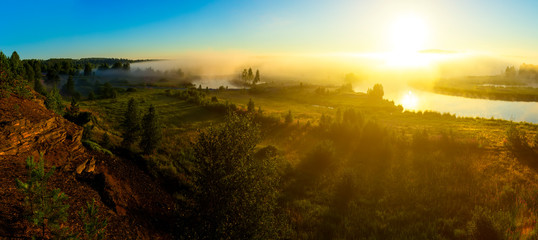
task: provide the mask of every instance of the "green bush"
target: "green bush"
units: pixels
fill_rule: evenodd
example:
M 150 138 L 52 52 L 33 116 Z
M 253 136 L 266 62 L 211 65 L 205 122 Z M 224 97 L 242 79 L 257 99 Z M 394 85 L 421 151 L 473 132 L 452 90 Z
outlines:
M 24 205 L 27 212 L 28 220 L 35 226 L 41 230 L 42 237 L 43 239 L 47 228 L 53 235 L 60 237 L 65 237 L 66 228 L 62 224 L 67 221 L 69 205 L 64 203 L 68 197 L 58 189 L 52 190 L 48 189 L 48 180 L 54 173 L 55 169 L 53 166 L 49 172 L 45 172 L 43 156 L 41 156 L 39 161 L 35 162 L 33 157 L 28 157 L 26 161 L 26 167 L 28 170 L 28 178 L 26 183 L 16 178 L 17 187 L 22 190 L 25 197 L 24 200 Z
M 82 140 L 82 144 L 87 148 L 91 150 L 103 153 L 110 156 L 113 156 L 113 153 L 108 150 L 104 148 L 100 145 L 92 141 L 88 140 Z

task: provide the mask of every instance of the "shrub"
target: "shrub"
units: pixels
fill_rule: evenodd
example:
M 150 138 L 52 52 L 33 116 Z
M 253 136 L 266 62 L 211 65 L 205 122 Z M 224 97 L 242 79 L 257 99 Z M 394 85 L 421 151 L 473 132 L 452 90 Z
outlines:
M 94 151 L 100 152 L 107 155 L 112 156 L 113 156 L 112 152 L 104 148 L 100 145 L 90 140 L 82 140 L 82 144 L 87 148 Z
M 368 89 L 367 91 L 367 95 L 375 99 L 382 99 L 384 95 L 384 93 L 383 86 L 380 84 L 375 84 L 372 89 Z
M 67 212 L 69 205 L 63 203 L 68 197 L 58 189 L 50 190 L 48 188 L 48 180 L 54 173 L 55 169 L 53 166 L 49 172 L 45 172 L 43 158 L 42 154 L 39 161 L 35 162 L 33 157 L 28 157 L 26 161 L 26 167 L 28 170 L 28 178 L 27 182 L 23 182 L 16 178 L 17 187 L 22 190 L 25 196 L 24 201 L 24 205 L 28 213 L 28 219 L 30 222 L 41 230 L 42 238 L 44 238 L 46 229 L 48 229 L 54 235 L 61 237 L 65 234 L 65 229 L 62 224 L 67 220 L 68 214 Z
M 65 108 L 63 104 L 62 98 L 57 89 L 55 88 L 54 88 L 46 94 L 45 106 L 49 109 L 60 115 L 63 115 Z
M 519 130 L 515 125 L 511 125 L 508 129 L 506 133 L 506 138 L 507 136 L 506 143 L 505 141 L 507 147 L 511 149 L 513 151 L 524 151 L 529 149 L 529 145 L 526 140 L 525 132 Z
M 84 232 L 87 239 L 92 239 L 99 240 L 104 239 L 107 225 L 108 224 L 107 219 L 100 219 L 98 215 L 99 207 L 95 203 L 95 199 L 93 199 L 91 204 L 87 202 L 87 207 L 82 209 L 79 215 L 82 219 Z
M 193 236 L 203 239 L 276 239 L 279 233 L 277 226 L 278 222 L 275 214 L 278 178 L 275 174 L 273 161 L 263 158 L 258 159 L 253 157 L 255 146 L 260 140 L 258 127 L 250 119 L 231 113 L 223 125 L 216 127 L 210 127 L 208 131 L 200 133 L 198 140 L 194 145 L 195 164 L 197 168 L 195 180 L 196 191 L 194 199 L 197 205 L 194 214 Z
M 293 121 L 293 116 L 291 111 L 290 109 L 288 113 L 285 117 L 285 123 L 287 124 L 291 124 Z

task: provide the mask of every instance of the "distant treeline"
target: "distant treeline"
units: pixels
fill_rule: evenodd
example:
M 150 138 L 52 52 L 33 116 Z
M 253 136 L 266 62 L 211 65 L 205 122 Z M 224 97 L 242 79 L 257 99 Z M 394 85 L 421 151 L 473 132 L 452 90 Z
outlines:
M 23 60 L 26 61 L 34 61 L 39 63 L 42 71 L 45 72 L 54 71 L 60 74 L 65 74 L 74 75 L 78 74 L 81 70 L 86 70 L 85 74 L 89 74 L 87 69 L 91 70 L 97 68 L 100 70 L 113 69 L 121 69 L 130 70 L 130 63 L 153 61 L 149 59 L 141 60 L 134 60 L 119 58 L 83 58 L 79 59 L 61 58 L 52 58 L 54 59 L 42 60 Z

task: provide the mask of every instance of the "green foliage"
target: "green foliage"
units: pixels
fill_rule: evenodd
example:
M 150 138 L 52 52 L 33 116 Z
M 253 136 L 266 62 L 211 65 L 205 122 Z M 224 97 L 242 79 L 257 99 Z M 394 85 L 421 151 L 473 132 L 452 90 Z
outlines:
M 87 148 L 94 151 L 100 152 L 107 155 L 112 156 L 113 156 L 113 153 L 109 151 L 110 150 L 104 148 L 100 145 L 99 144 L 94 142 L 90 140 L 82 140 L 82 144 Z
M 92 63 L 86 63 L 84 67 L 84 76 L 91 76 L 93 69 L 92 65 L 90 64 Z
M 117 70 L 122 69 L 122 65 L 123 66 L 121 62 L 116 62 L 112 65 L 111 69 L 115 69 Z
M 34 96 L 32 93 L 25 78 L 26 78 L 26 73 L 25 68 L 22 62 L 21 62 L 17 53 L 13 51 L 12 58 L 7 58 L 0 50 L 0 97 L 7 97 L 11 94 L 14 94 L 20 97 L 26 98 L 28 99 Z
M 101 142 L 101 146 L 105 148 L 106 149 L 110 149 L 112 147 L 112 143 L 110 138 L 108 132 L 105 132 L 103 135 Z
M 35 79 L 34 84 L 34 90 L 42 95 L 46 96 L 45 95 L 47 94 L 45 89 L 40 79 Z
M 47 73 L 45 80 L 46 83 L 54 86 L 55 87 L 57 86 L 60 81 L 60 77 L 56 69 L 50 69 Z
M 117 96 L 117 92 L 109 82 L 108 82 L 104 84 L 100 89 L 101 94 L 103 98 L 116 98 Z
M 68 197 L 58 189 L 50 190 L 48 188 L 48 181 L 54 172 L 54 166 L 49 172 L 45 172 L 43 157 L 41 156 L 39 161 L 35 162 L 32 156 L 26 159 L 26 167 L 28 170 L 28 178 L 26 183 L 16 178 L 17 186 L 24 193 L 25 197 L 24 204 L 28 214 L 28 219 L 32 224 L 41 229 L 42 238 L 44 237 L 47 229 L 54 235 L 58 235 L 66 232 L 62 225 L 67 220 L 68 214 L 67 212 L 69 205 L 63 203 Z
M 252 113 L 253 112 L 255 111 L 255 105 L 253 101 L 251 100 L 253 99 L 249 99 L 249 101 L 247 107 L 247 111 Z
M 75 116 L 79 114 L 80 110 L 79 104 L 75 98 L 71 98 L 71 103 L 69 108 L 68 109 L 68 114 Z
M 46 94 L 45 104 L 46 108 L 51 110 L 60 115 L 63 115 L 65 108 L 63 104 L 62 96 L 61 96 L 56 88 L 54 88 Z
M 75 85 L 74 80 L 72 75 L 69 75 L 67 82 L 62 87 L 61 91 L 63 95 L 74 97 L 76 92 L 75 89 Z
M 88 100 L 95 100 L 95 95 L 93 91 L 90 91 L 88 95 Z
M 259 140 L 259 129 L 250 119 L 230 114 L 223 125 L 218 127 L 211 127 L 206 131 L 200 133 L 198 140 L 194 146 L 196 171 L 195 184 L 196 188 L 195 199 L 196 205 L 194 231 L 193 235 L 202 239 L 272 239 L 277 237 L 279 233 L 276 227 L 278 221 L 275 215 L 277 186 L 278 178 L 274 172 L 275 163 L 268 159 L 258 159 L 253 157 L 254 149 Z
M 92 116 L 90 112 L 80 112 L 79 104 L 78 103 L 76 99 L 77 98 L 72 97 L 71 103 L 64 117 L 65 118 L 70 121 L 80 126 L 84 126 L 86 123 L 90 122 Z
M 127 71 L 130 70 L 130 66 L 131 67 L 129 62 L 125 62 L 122 66 L 122 69 Z
M 256 85 L 257 84 L 261 81 L 260 77 L 259 70 L 256 70 L 256 74 L 254 78 L 253 77 L 252 85 Z
M 293 116 L 291 110 L 289 110 L 287 115 L 285 117 L 285 123 L 287 124 L 291 124 L 293 121 Z
M 10 59 L 11 71 L 14 75 L 16 78 L 20 78 L 24 76 L 25 74 L 23 65 L 17 52 L 15 51 L 14 51 L 11 56 Z
M 158 118 L 156 114 L 154 106 L 150 104 L 147 114 L 143 117 L 142 122 L 142 133 L 141 137 L 140 146 L 144 153 L 149 154 L 153 153 L 159 144 L 162 138 L 161 127 L 159 123 Z
M 102 219 L 98 216 L 99 208 L 95 203 L 95 199 L 93 199 L 91 203 L 87 203 L 87 208 L 82 208 L 79 214 L 82 220 L 85 237 L 85 239 L 98 240 L 104 239 L 106 232 L 106 228 L 108 223 L 106 219 Z
M 334 169 L 336 162 L 335 156 L 335 152 L 332 142 L 324 141 L 318 145 L 313 148 L 300 163 L 297 167 L 297 169 L 301 175 L 301 181 L 304 185 L 308 185 L 316 181 L 325 173 Z
M 122 132 L 122 139 L 123 137 L 122 146 L 128 148 L 137 141 L 139 137 L 140 127 L 140 121 L 139 116 L 138 105 L 134 98 L 131 98 L 128 103 L 127 109 L 124 115 L 123 121 L 121 126 L 123 131 Z
M 512 150 L 517 152 L 520 151 L 525 151 L 529 149 L 530 148 L 528 143 L 527 142 L 525 132 L 522 131 L 518 129 L 515 125 L 511 125 L 506 132 L 506 140 L 505 145 L 511 149 Z
M 370 87 L 367 91 L 367 95 L 375 99 L 382 99 L 384 95 L 384 93 L 383 86 L 380 84 L 375 84 L 371 90 Z
M 473 210 L 472 214 L 472 219 L 468 222 L 467 227 L 468 234 L 471 239 L 482 240 L 482 239 L 486 240 L 507 239 L 508 236 L 504 236 L 505 232 L 504 233 L 505 228 L 509 227 L 510 223 L 510 217 L 504 215 L 500 212 L 496 213 L 486 208 L 478 206 Z
M 82 139 L 85 140 L 91 140 L 93 135 L 93 133 L 94 125 L 86 124 L 83 128 L 83 134 Z
M 108 63 L 101 63 L 103 64 L 99 65 L 98 70 L 102 70 L 101 71 L 110 69 L 110 65 L 109 67 Z
M 533 141 L 533 146 L 532 146 L 534 150 L 534 151 L 538 153 L 538 134 L 537 132 L 534 136 Z

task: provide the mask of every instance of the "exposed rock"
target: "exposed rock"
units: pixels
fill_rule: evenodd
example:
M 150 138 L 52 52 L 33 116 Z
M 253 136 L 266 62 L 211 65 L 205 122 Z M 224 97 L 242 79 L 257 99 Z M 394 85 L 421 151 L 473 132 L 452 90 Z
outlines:
M 45 108 L 42 102 L 38 100 L 29 100 L 13 97 L 9 98 L 0 98 L 0 161 L 3 157 L 10 156 L 17 156 L 34 155 L 36 151 L 48 155 L 54 155 L 53 162 L 48 162 L 47 164 L 70 169 L 72 164 L 83 161 L 87 155 L 80 141 L 82 137 L 82 128 L 66 120 L 62 117 Z
M 15 186 L 15 179 L 27 179 L 24 159 L 30 156 L 39 157 L 40 153 L 44 154 L 46 170 L 55 165 L 59 170 L 49 179 L 50 187 L 59 188 L 69 196 L 68 200 L 70 216 L 75 216 L 87 203 L 95 200 L 102 210 L 101 215 L 109 220 L 106 239 L 173 239 L 171 231 L 176 216 L 169 210 L 174 209 L 174 199 L 149 176 L 128 158 L 120 158 L 86 150 L 81 143 L 83 129 L 45 108 L 43 101 L 39 99 L 28 100 L 13 97 L 0 99 L 0 177 L 0 227 L 0 237 L 29 238 L 29 223 L 24 217 L 22 205 L 23 195 Z M 82 231 L 82 225 L 72 217 L 66 224 L 77 231 Z

